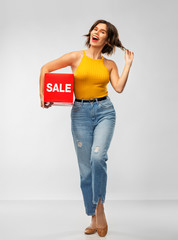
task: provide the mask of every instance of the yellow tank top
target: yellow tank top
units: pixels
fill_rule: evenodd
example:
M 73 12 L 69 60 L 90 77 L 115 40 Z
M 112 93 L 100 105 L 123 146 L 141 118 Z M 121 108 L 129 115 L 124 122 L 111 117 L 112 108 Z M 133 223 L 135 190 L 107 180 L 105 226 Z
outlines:
M 74 93 L 76 98 L 83 99 L 87 99 L 98 98 L 103 97 L 108 95 L 107 85 L 109 82 L 109 72 L 108 70 L 104 64 L 103 60 L 103 56 L 102 55 L 102 59 L 93 59 L 87 56 L 86 55 L 84 49 L 83 51 L 83 56 L 81 61 L 74 74 Z

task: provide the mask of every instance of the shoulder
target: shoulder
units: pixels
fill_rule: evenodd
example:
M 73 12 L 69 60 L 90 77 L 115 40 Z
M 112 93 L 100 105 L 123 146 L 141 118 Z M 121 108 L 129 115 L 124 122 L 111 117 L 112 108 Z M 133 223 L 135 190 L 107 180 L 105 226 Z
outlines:
M 76 60 L 82 56 L 83 56 L 83 50 L 78 50 L 80 51 L 74 51 L 67 53 L 72 59 Z
M 110 72 L 114 67 L 115 69 L 116 65 L 117 64 L 113 61 L 114 60 L 108 59 L 104 57 L 104 63 Z
M 113 60 L 109 59 L 108 59 L 104 57 L 104 60 L 108 65 L 113 66 L 116 64 Z
M 83 56 L 83 50 L 78 50 L 80 51 L 74 51 L 67 53 L 66 54 L 66 58 L 67 56 L 70 60 L 70 65 L 73 66 L 77 65 L 78 63 L 79 62 L 80 62 Z

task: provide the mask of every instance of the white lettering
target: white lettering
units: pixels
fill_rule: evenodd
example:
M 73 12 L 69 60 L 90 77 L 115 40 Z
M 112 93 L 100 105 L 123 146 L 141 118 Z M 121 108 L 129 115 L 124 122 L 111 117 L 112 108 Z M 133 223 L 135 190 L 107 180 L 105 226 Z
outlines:
M 66 92 L 71 92 L 71 84 L 66 84 L 65 89 Z
M 59 92 L 59 89 L 57 83 L 54 84 L 53 93 L 55 91 Z
M 53 84 L 49 83 L 47 85 L 47 91 L 50 92 L 52 91 L 52 85 Z
M 60 92 L 64 92 L 64 90 L 62 90 L 62 84 L 60 84 Z
M 60 83 L 60 84 L 55 83 L 53 87 L 53 84 L 52 83 L 48 83 L 47 86 L 47 87 L 46 91 L 51 92 L 56 92 L 54 91 L 59 92 L 63 92 L 70 93 L 71 91 L 71 84 L 64 84 Z

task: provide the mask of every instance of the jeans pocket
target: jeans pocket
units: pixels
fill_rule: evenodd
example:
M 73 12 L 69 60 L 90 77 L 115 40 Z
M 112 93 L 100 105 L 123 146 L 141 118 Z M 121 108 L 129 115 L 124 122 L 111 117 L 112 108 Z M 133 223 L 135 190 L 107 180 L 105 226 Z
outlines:
M 112 102 L 108 99 L 102 101 L 100 101 L 99 104 L 100 107 L 105 109 L 114 108 Z
M 82 104 L 82 102 L 79 102 L 75 101 L 73 105 L 72 110 L 73 112 L 77 111 L 81 108 Z

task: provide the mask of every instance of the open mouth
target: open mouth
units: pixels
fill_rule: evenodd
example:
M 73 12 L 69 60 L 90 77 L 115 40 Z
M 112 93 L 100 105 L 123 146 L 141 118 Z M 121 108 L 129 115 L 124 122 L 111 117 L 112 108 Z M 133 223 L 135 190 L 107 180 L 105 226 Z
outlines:
M 100 39 L 94 36 L 92 38 L 93 41 L 98 41 Z

